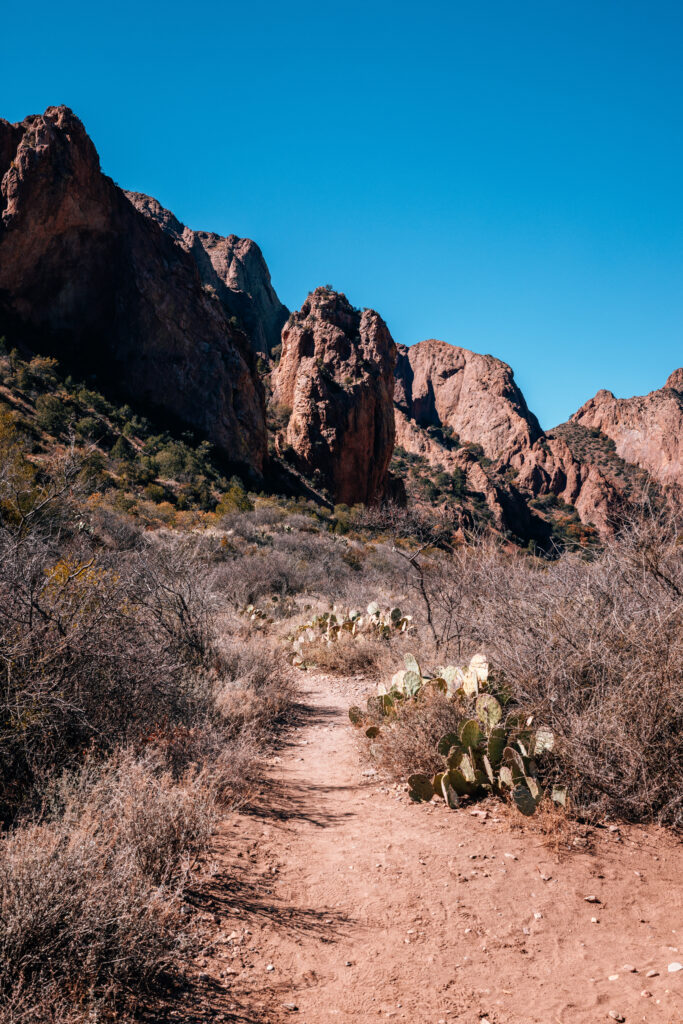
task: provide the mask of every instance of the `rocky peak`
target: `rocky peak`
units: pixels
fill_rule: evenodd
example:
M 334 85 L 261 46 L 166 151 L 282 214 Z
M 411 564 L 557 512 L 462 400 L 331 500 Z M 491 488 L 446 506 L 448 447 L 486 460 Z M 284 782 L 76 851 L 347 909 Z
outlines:
M 80 120 L 67 107 L 52 107 L 15 125 L 0 120 L 0 325 L 10 337 L 65 360 L 80 376 L 93 375 L 124 397 L 185 423 L 211 439 L 231 463 L 260 473 L 266 450 L 263 395 L 245 336 L 233 327 L 219 298 L 203 287 L 194 257 L 149 217 L 138 212 L 112 180 L 101 173 L 98 155 Z
M 683 486 L 683 369 L 678 369 L 671 374 L 664 387 L 646 395 L 625 399 L 618 399 L 609 391 L 601 390 L 571 417 L 571 422 L 582 424 L 586 428 L 599 431 L 614 442 L 617 454 L 626 461 L 644 469 L 660 484 Z
M 385 494 L 388 486 L 388 468 L 394 445 L 393 374 L 397 348 L 382 318 L 372 310 L 359 311 L 352 306 L 344 295 L 327 288 L 318 288 L 308 296 L 300 311 L 291 314 L 282 331 L 282 356 L 273 378 L 273 400 L 289 418 L 277 441 L 278 449 L 300 470 L 326 488 L 338 504 L 373 503 Z
M 482 446 L 487 457 L 494 459 L 530 445 L 543 434 L 537 419 L 529 410 L 522 394 L 515 382 L 511 368 L 500 360 L 434 339 L 429 339 L 409 347 L 398 346 L 396 398 L 397 407 L 408 417 L 423 427 L 435 426 L 451 428 L 463 442 L 473 442 Z
M 193 256 L 203 284 L 214 291 L 230 315 L 237 317 L 248 336 L 254 352 L 269 353 L 279 343 L 281 330 L 289 311 L 280 301 L 272 285 L 269 271 L 259 246 L 250 239 L 231 235 L 224 237 L 214 233 L 189 229 L 155 199 L 138 192 L 126 192 L 127 197 L 137 210 L 157 223 L 164 232 Z

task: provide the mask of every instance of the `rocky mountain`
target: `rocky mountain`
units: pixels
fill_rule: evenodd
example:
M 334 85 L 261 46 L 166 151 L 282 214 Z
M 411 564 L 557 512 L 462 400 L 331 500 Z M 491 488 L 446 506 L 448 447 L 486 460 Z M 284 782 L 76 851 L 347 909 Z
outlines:
M 432 485 L 437 477 L 457 473 L 468 494 L 485 505 L 496 528 L 543 543 L 543 522 L 551 529 L 570 512 L 583 524 L 606 536 L 611 533 L 623 512 L 646 488 L 683 484 L 683 370 L 675 370 L 663 388 L 641 398 L 618 400 L 604 390 L 575 414 L 570 421 L 544 434 L 514 381 L 512 370 L 502 361 L 430 339 L 408 348 L 399 345 L 395 389 L 397 449 L 421 461 L 412 471 L 424 485 L 430 467 Z M 578 522 L 564 522 L 578 536 Z M 433 488 L 426 487 L 427 500 L 434 500 Z M 445 496 L 449 486 L 441 479 Z
M 214 442 L 226 460 L 247 472 L 261 474 L 267 449 L 263 394 L 248 336 L 230 321 L 233 312 L 202 279 L 194 252 L 133 205 L 125 193 L 101 172 L 98 155 L 80 120 L 63 105 L 14 125 L 0 120 L 0 331 L 46 354 L 57 355 L 80 376 L 93 375 L 139 406 L 160 410 L 175 421 L 187 424 Z M 258 268 L 258 255 L 227 239 L 228 247 L 240 252 L 243 267 Z M 240 277 L 235 269 L 226 278 Z
M 330 493 L 337 504 L 373 503 L 389 492 L 390 484 L 388 469 L 394 445 L 394 416 L 393 399 L 396 346 L 382 318 L 372 310 L 359 311 L 352 306 L 344 295 L 322 287 L 311 293 L 299 311 L 292 314 L 282 330 L 282 356 L 273 377 L 273 402 L 284 422 L 276 440 L 278 453 Z
M 683 368 L 679 368 L 670 375 L 663 387 L 648 394 L 627 399 L 617 399 L 608 390 L 601 390 L 571 417 L 571 422 L 592 430 L 597 430 L 614 442 L 617 454 L 627 462 L 641 467 L 661 484 L 683 487 Z
M 495 459 L 529 446 L 543 434 L 535 416 L 531 413 L 508 365 L 491 356 L 478 354 L 442 341 L 429 339 L 409 347 L 398 345 L 395 404 L 406 418 L 421 427 L 447 427 L 461 438 L 481 445 L 487 458 Z
M 211 232 L 193 231 L 182 224 L 155 199 L 141 193 L 127 191 L 126 195 L 137 210 L 154 220 L 170 237 L 192 255 L 197 266 L 202 283 L 216 294 L 226 309 L 237 317 L 248 336 L 252 347 L 257 353 L 268 354 L 280 341 L 280 334 L 289 312 L 278 298 L 272 285 L 269 271 L 259 247 L 253 240 L 232 235 L 223 237 Z
M 641 397 L 619 399 L 602 390 L 561 426 L 544 433 L 516 384 L 511 368 L 498 359 L 430 338 L 410 347 L 396 346 L 382 318 L 372 310 L 358 311 L 340 292 L 318 287 L 290 317 L 275 293 L 260 249 L 252 240 L 188 229 L 152 197 L 122 190 L 101 171 L 97 151 L 78 118 L 67 107 L 52 107 L 15 125 L 0 119 L 0 332 L 28 350 L 59 357 L 68 371 L 123 399 L 211 440 L 223 461 L 273 487 L 300 488 L 337 504 L 373 503 L 401 495 L 404 480 L 413 500 L 462 510 L 470 522 L 481 519 L 519 540 L 548 545 L 558 535 L 587 543 L 596 532 L 609 535 L 622 512 L 647 488 L 669 493 L 683 486 L 683 368 L 675 371 L 662 388 Z M 255 355 L 272 356 L 272 456 L 269 463 L 264 390 Z

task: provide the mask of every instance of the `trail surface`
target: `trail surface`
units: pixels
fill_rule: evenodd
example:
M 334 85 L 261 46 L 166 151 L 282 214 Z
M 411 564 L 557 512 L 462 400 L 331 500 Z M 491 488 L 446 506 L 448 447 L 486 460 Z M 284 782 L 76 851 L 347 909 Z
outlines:
M 681 1022 L 683 973 L 668 973 L 669 963 L 683 960 L 682 849 L 664 832 L 640 829 L 600 830 L 591 848 L 558 858 L 538 833 L 514 827 L 496 803 L 489 804 L 485 816 L 468 809 L 449 811 L 442 804 L 412 805 L 403 790 L 383 785 L 362 763 L 346 709 L 363 693 L 359 683 L 306 675 L 302 721 L 271 766 L 253 811 L 229 818 L 216 839 L 213 871 L 202 887 L 202 900 L 216 920 L 214 940 L 198 966 L 212 1004 L 210 1020 L 336 1024 L 392 1019 L 417 1024 L 580 1024 L 615 1019 L 652 1024 Z

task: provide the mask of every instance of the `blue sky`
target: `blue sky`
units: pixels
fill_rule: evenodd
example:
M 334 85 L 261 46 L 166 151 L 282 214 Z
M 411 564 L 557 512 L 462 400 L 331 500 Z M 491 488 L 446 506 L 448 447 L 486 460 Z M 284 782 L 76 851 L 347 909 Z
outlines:
M 359 306 L 372 306 L 384 316 L 396 340 L 408 344 L 432 336 L 497 356 L 510 363 L 528 401 L 546 429 L 563 420 L 602 386 L 623 397 L 657 388 L 683 360 L 683 4 L 653 0 L 482 0 L 414 3 L 346 0 L 344 4 L 214 2 L 35 3 L 6 5 L 2 15 L 3 61 L 0 115 L 14 122 L 53 103 L 66 103 L 79 114 L 99 149 L 103 169 L 124 187 L 151 193 L 191 227 L 255 237 L 265 253 L 276 289 L 289 308 L 298 308 L 311 288 L 329 281 Z

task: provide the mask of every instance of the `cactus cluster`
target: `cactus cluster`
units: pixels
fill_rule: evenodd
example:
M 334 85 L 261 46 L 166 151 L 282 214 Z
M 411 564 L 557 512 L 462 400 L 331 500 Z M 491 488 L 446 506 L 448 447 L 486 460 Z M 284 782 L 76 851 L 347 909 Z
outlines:
M 335 606 L 331 612 L 325 612 L 315 616 L 310 622 L 300 626 L 292 640 L 294 655 L 293 661 L 295 665 L 305 666 L 305 644 L 321 639 L 329 643 L 335 643 L 343 632 L 353 637 L 361 635 L 372 635 L 387 639 L 393 634 L 407 632 L 411 627 L 412 617 L 403 613 L 399 607 L 382 610 L 377 602 L 370 602 L 364 614 L 358 609 L 340 609 Z
M 440 690 L 449 697 L 477 695 L 487 687 L 489 671 L 488 661 L 483 654 L 475 655 L 467 666 L 461 667 L 451 665 L 438 667 L 433 673 L 424 673 L 414 655 L 405 654 L 405 668 L 395 673 L 388 687 L 383 682 L 378 685 L 378 695 L 389 696 L 394 700 L 409 697 L 416 698 L 422 689 L 427 685 Z
M 242 613 L 250 619 L 250 621 L 263 621 L 268 623 L 272 621 L 264 610 L 255 606 L 252 604 L 248 604 L 242 609 Z
M 432 673 L 424 673 L 414 655 L 406 654 L 404 668 L 393 676 L 389 685 L 380 682 L 377 694 L 367 698 L 367 714 L 357 707 L 350 708 L 349 717 L 354 726 L 364 727 L 368 737 L 373 739 L 381 732 L 376 719 L 386 718 L 390 727 L 400 702 L 417 699 L 430 687 L 439 689 L 450 699 L 459 699 L 471 711 L 457 730 L 441 738 L 436 750 L 444 759 L 444 767 L 431 778 L 421 774 L 411 775 L 408 780 L 410 798 L 417 802 L 429 800 L 435 795 L 443 798 L 449 807 L 458 807 L 462 798 L 481 797 L 488 792 L 510 799 L 525 816 L 534 813 L 544 794 L 539 781 L 537 761 L 545 752 L 552 751 L 555 741 L 554 733 L 544 726 L 534 728 L 533 719 L 520 716 L 509 709 L 509 700 L 500 687 L 496 687 L 496 694 L 490 692 L 489 663 L 484 655 L 476 654 L 466 667 L 441 666 Z M 564 806 L 566 802 L 566 789 L 555 785 L 550 794 L 552 800 Z
M 409 777 L 409 796 L 416 801 L 422 801 L 436 795 L 442 797 L 450 808 L 459 806 L 461 798 L 481 796 L 488 792 L 510 798 L 521 813 L 532 816 L 545 793 L 539 782 L 537 759 L 554 746 L 554 735 L 550 729 L 543 727 L 533 729 L 533 718 L 521 718 L 513 713 L 505 718 L 503 704 L 490 693 L 479 693 L 474 702 L 474 717 L 465 720 L 457 733 L 450 733 L 440 740 L 437 750 L 445 759 L 444 769 L 429 779 L 421 774 Z M 565 806 L 566 789 L 554 785 L 550 799 Z

